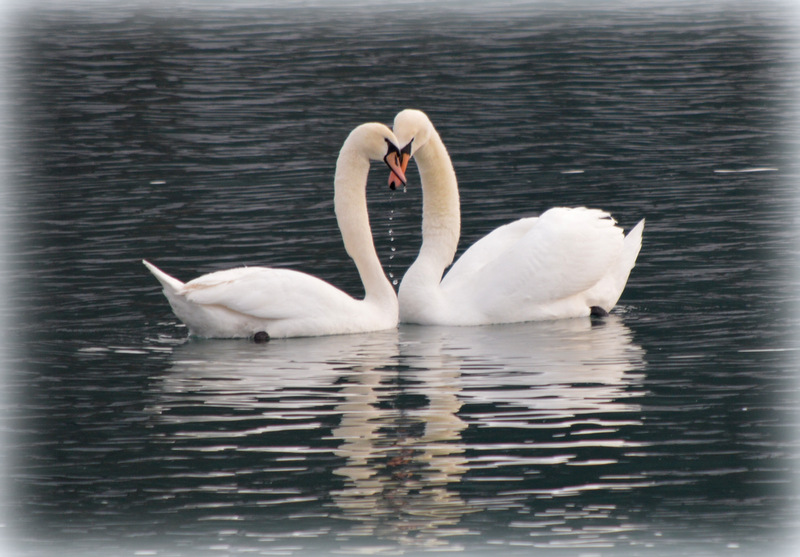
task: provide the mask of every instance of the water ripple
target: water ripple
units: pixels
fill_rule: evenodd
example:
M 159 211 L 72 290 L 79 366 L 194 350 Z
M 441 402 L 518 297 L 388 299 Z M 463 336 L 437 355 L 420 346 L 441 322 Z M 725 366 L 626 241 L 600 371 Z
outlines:
M 546 6 L 400 2 L 367 12 L 359 2 L 297 10 L 242 1 L 240 10 L 185 3 L 141 9 L 93 3 L 91 11 L 54 6 L 26 12 L 8 33 L 14 108 L 14 203 L 5 211 L 17 224 L 3 279 L 14 285 L 11 373 L 7 406 L 14 418 L 6 449 L 18 459 L 10 475 L 21 496 L 6 504 L 18 521 L 25 554 L 134 555 L 476 552 L 527 555 L 536 549 L 599 554 L 682 552 L 699 556 L 766 548 L 796 529 L 790 486 L 795 467 L 797 388 L 791 385 L 796 349 L 796 185 L 800 172 L 788 149 L 796 135 L 794 33 L 776 5 L 668 5 Z M 309 271 L 358 296 L 362 287 L 336 233 L 331 180 L 338 150 L 349 129 L 366 120 L 389 121 L 406 106 L 423 108 L 435 122 L 453 158 L 461 187 L 462 249 L 499 224 L 558 205 L 604 207 L 627 229 L 646 216 L 645 244 L 620 305 L 609 320 L 469 328 L 404 327 L 383 334 L 254 343 L 189 340 L 140 260 L 146 257 L 182 279 L 235 265 L 268 265 Z M 386 196 L 386 173 L 376 165 L 367 188 L 376 247 L 389 272 L 400 278 L 419 248 L 420 187 L 413 169 L 406 192 Z

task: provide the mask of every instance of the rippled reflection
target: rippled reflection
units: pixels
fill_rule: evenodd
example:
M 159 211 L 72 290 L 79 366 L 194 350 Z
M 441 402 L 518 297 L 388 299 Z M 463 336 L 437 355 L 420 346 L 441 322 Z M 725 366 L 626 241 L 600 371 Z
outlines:
M 450 366 L 420 370 L 409 369 L 402 372 L 402 381 L 409 385 L 389 395 L 390 405 L 382 403 L 381 386 L 397 381 L 382 371 L 370 370 L 356 378 L 342 391 L 348 400 L 337 408 L 342 412 L 340 426 L 333 431 L 334 438 L 344 441 L 334 452 L 346 458 L 346 464 L 335 471 L 346 478 L 344 489 L 333 491 L 332 496 L 343 517 L 354 522 L 353 527 L 340 533 L 338 538 L 345 540 L 358 536 L 375 536 L 428 546 L 438 546 L 442 537 L 453 532 L 463 514 L 473 510 L 451 487 L 467 470 L 464 447 L 460 434 L 467 424 L 456 414 L 462 404 L 457 397 L 457 361 Z
M 190 341 L 174 349 L 171 368 L 156 382 L 149 412 L 163 442 L 171 446 L 168 455 L 255 452 L 274 456 L 265 466 L 302 469 L 313 467 L 327 453 L 336 458 L 333 472 L 342 485 L 318 496 L 332 519 L 343 519 L 349 525 L 335 532 L 335 541 L 350 550 L 377 538 L 404 546 L 458 549 L 460 536 L 471 534 L 462 517 L 507 502 L 508 493 L 494 499 L 464 497 L 464 482 L 486 481 L 485 470 L 502 477 L 562 465 L 603 466 L 613 460 L 583 460 L 578 456 L 585 447 L 623 448 L 631 444 L 614 435 L 619 426 L 637 424 L 638 405 L 628 399 L 639 394 L 644 351 L 632 341 L 630 331 L 615 315 L 599 325 L 587 319 L 487 327 L 403 327 L 398 331 L 309 339 L 293 339 L 260 345 L 234 341 Z M 306 497 L 301 485 L 263 490 L 272 505 L 290 505 Z M 546 432 L 515 443 L 496 444 L 487 436 L 493 427 Z M 538 492 L 524 481 L 517 486 L 516 498 Z M 207 471 L 212 491 L 221 470 L 215 468 Z M 563 437 L 563 432 L 581 426 L 580 436 Z M 560 485 L 551 489 L 554 494 L 569 488 Z M 463 435 L 468 428 L 475 430 L 468 440 Z
M 500 403 L 507 406 L 519 406 L 536 413 L 538 417 L 572 417 L 576 415 L 601 411 L 636 411 L 635 407 L 622 402 L 632 394 L 626 391 L 629 384 L 642 378 L 630 373 L 644 366 L 644 351 L 632 342 L 630 330 L 613 314 L 599 326 L 586 319 L 572 319 L 546 323 L 533 323 L 483 327 L 452 328 L 408 327 L 404 329 L 404 351 L 411 357 L 427 357 L 433 349 L 439 354 L 453 354 L 460 359 L 462 397 L 473 403 Z
M 217 5 L 148 7 L 92 2 L 92 9 L 27 6 L 8 20 L 8 84 L 15 106 L 8 128 L 15 146 L 6 216 L 16 221 L 3 282 L 14 287 L 7 344 L 19 343 L 6 402 L 13 416 L 3 457 L 18 461 L 8 480 L 19 492 L 2 504 L 19 523 L 17 555 L 301 555 L 417 552 L 435 549 L 476 554 L 530 555 L 536 548 L 563 549 L 562 554 L 670 554 L 763 553 L 797 541 L 796 480 L 797 338 L 795 201 L 800 169 L 788 146 L 796 136 L 797 53 L 790 51 L 796 35 L 779 3 L 620 3 L 577 10 L 552 3 L 386 3 L 363 10 L 360 1 L 319 11 L 244 1 L 243 12 Z M 649 232 L 615 318 L 595 327 L 587 320 L 464 329 L 413 328 L 379 334 L 269 342 L 187 342 L 157 286 L 139 261 L 146 256 L 183 279 L 237 265 L 267 265 L 308 271 L 357 296 L 362 288 L 337 234 L 330 184 L 336 155 L 348 130 L 367 119 L 388 122 L 404 107 L 420 107 L 431 116 L 449 149 L 460 181 L 463 249 L 500 224 L 556 206 L 594 206 L 610 210 L 625 229 L 646 216 Z M 419 251 L 421 198 L 414 170 L 406 193 L 388 196 L 383 172 L 372 172 L 368 195 L 376 248 L 388 272 L 399 278 Z

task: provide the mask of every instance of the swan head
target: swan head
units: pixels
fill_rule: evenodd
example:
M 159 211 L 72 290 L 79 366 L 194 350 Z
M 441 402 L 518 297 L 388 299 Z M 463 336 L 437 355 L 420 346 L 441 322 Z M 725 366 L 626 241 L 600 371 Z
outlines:
M 433 126 L 426 114 L 420 110 L 412 109 L 404 109 L 396 115 L 393 126 L 393 130 L 401 148 L 398 157 L 398 163 L 404 174 L 410 159 L 416 151 L 427 143 L 433 130 Z M 393 173 L 389 179 L 390 188 L 395 189 L 397 184 Z
M 398 146 L 398 141 L 393 131 L 383 124 L 374 122 L 360 125 L 351 132 L 345 144 L 354 147 L 370 160 L 383 160 L 391 171 L 390 185 L 393 189 L 397 184 L 406 185 L 405 169 L 401 167 L 401 150 Z

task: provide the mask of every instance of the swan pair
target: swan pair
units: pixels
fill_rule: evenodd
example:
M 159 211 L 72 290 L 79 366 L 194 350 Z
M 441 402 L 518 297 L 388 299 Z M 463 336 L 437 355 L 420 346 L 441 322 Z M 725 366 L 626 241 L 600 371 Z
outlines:
M 366 295 L 361 301 L 317 278 L 297 271 L 259 267 L 231 269 L 204 275 L 185 284 L 143 261 L 161 283 L 174 312 L 194 335 L 205 337 L 252 337 L 259 342 L 274 337 L 318 336 L 383 330 L 395 327 L 399 321 L 431 325 L 479 325 L 607 314 L 619 299 L 640 250 L 644 219 L 625 236 L 606 211 L 583 208 L 552 208 L 537 218 L 523 218 L 498 228 L 468 248 L 442 279 L 455 254 L 460 233 L 460 209 L 456 176 L 445 147 L 428 117 L 422 111 L 407 109 L 396 115 L 393 130 L 374 122 L 355 127 L 342 146 L 337 162 L 334 183 L 334 203 L 337 220 L 348 255 L 355 261 Z M 389 186 L 406 184 L 405 172 L 411 156 L 417 161 L 423 192 L 422 245 L 418 257 L 405 274 L 397 295 L 384 273 L 374 247 L 366 204 L 366 183 L 371 160 L 383 160 L 390 169 Z

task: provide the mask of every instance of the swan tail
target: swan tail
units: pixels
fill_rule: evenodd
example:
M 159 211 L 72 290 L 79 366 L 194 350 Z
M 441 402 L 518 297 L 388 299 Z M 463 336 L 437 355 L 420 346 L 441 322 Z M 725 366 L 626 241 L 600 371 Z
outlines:
M 612 308 L 616 304 L 624 289 L 640 252 L 645 221 L 643 218 L 628 233 L 625 237 L 620 261 L 614 274 L 615 292 L 615 298 L 611 304 Z
M 625 237 L 621 253 L 617 263 L 604 278 L 589 291 L 586 301 L 590 308 L 596 307 L 608 312 L 616 305 L 626 286 L 630 273 L 634 266 L 641 248 L 643 231 L 645 222 L 643 218 Z
M 641 248 L 643 232 L 645 223 L 645 219 L 641 219 L 629 232 L 625 238 L 622 256 L 622 262 L 621 267 L 627 270 L 624 281 L 627 282 L 627 276 L 634 266 Z
M 144 259 L 142 262 L 147 268 L 157 279 L 161 284 L 166 292 L 177 293 L 184 285 L 184 283 L 165 273 Z

